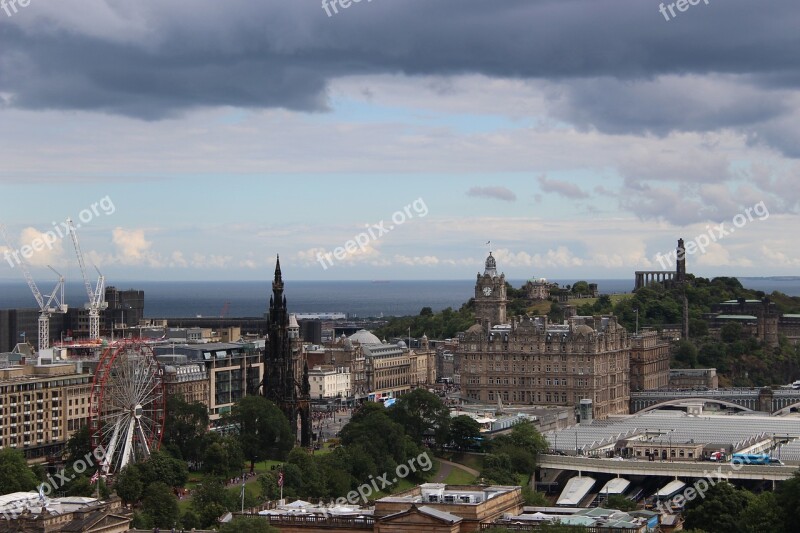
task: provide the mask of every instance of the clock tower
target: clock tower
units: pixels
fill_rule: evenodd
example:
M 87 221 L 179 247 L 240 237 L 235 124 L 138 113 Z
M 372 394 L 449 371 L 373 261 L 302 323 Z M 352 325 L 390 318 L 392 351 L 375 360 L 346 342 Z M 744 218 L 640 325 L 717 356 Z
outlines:
M 478 274 L 475 289 L 475 315 L 482 325 L 487 320 L 490 326 L 506 323 L 506 309 L 507 299 L 506 295 L 505 274 L 497 274 L 496 262 L 490 251 L 485 263 L 484 275 Z

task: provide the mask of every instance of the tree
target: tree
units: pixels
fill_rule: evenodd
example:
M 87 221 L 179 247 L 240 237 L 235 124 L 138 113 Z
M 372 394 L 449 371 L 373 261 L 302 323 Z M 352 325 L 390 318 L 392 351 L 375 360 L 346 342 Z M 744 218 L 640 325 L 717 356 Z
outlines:
M 710 533 L 726 533 L 741 531 L 740 524 L 740 517 L 753 495 L 745 490 L 739 490 L 729 483 L 725 482 L 719 482 L 707 491 L 704 498 L 697 498 L 688 502 L 684 508 L 685 528 L 701 529 Z
M 88 425 L 84 425 L 79 428 L 68 440 L 65 447 L 67 463 L 74 463 L 80 460 L 85 461 L 87 456 L 91 457 L 93 450 L 91 442 L 91 437 Z
M 188 470 L 185 461 L 180 460 L 160 451 L 153 451 L 148 459 L 144 462 L 136 465 L 140 470 L 141 478 L 142 482 L 145 487 L 154 482 L 162 482 L 171 487 L 182 487 L 188 480 Z
M 202 455 L 203 465 L 203 471 L 216 476 L 227 477 L 240 474 L 245 460 L 241 447 L 240 441 L 238 437 L 228 435 L 224 436 L 217 433 L 208 433 L 203 441 L 203 445 L 204 451 Z
M 201 457 L 203 436 L 208 432 L 209 423 L 208 408 L 200 402 L 186 402 L 181 395 L 171 395 L 167 398 L 166 415 L 163 445 L 168 448 L 172 445 L 179 450 L 182 458 L 188 461 L 199 461 Z
M 474 443 L 476 438 L 480 436 L 480 425 L 476 420 L 469 416 L 465 415 L 460 415 L 451 419 L 450 428 L 451 439 L 455 445 L 460 450 L 464 450 Z
M 784 520 L 784 531 L 790 532 L 795 530 L 797 509 L 800 509 L 800 473 L 796 473 L 792 478 L 782 482 L 779 486 L 776 495 L 777 503 L 779 504 Z
M 72 480 L 64 487 L 67 496 L 80 496 L 89 497 L 94 495 L 95 489 L 86 475 L 80 475 Z
M 374 470 L 367 472 L 360 472 L 355 466 L 351 473 L 359 480 L 367 479 L 369 475 L 375 476 L 395 470 L 398 464 L 407 462 L 410 458 L 419 456 L 423 450 L 416 440 L 407 434 L 407 430 L 400 424 L 390 418 L 385 408 L 380 404 L 368 403 L 358 410 L 348 424 L 341 429 L 341 442 L 350 450 L 357 449 L 355 460 L 361 461 L 360 467 L 367 465 Z M 424 473 L 418 471 L 414 477 L 421 478 Z
M 162 482 L 155 482 L 147 486 L 142 502 L 142 511 L 152 519 L 152 523 L 155 527 L 164 528 L 176 526 L 179 515 L 178 503 L 171 487 Z
M 296 446 L 289 454 L 287 458 L 287 464 L 296 466 L 299 470 L 299 474 L 298 479 L 300 487 L 298 491 L 301 497 L 323 497 L 328 495 L 325 486 L 325 482 L 315 457 L 310 455 L 305 449 Z
M 26 492 L 36 488 L 38 481 L 33 471 L 29 468 L 22 452 L 12 448 L 5 448 L 0 451 L 0 494 L 6 494 L 14 492 Z
M 414 442 L 421 444 L 426 435 L 433 435 L 437 444 L 442 445 L 446 443 L 449 434 L 450 414 L 449 408 L 444 404 L 440 397 L 423 388 L 418 388 L 401 397 L 388 411 L 390 417 L 395 421 L 403 426 Z
M 494 453 L 508 455 L 513 471 L 530 476 L 534 472 L 539 455 L 548 449 L 548 443 L 531 422 L 526 420 L 515 425 L 509 435 L 500 435 L 491 441 L 491 448 Z
M 784 526 L 783 509 L 779 506 L 777 497 L 774 492 L 763 492 L 752 499 L 747 507 L 741 514 L 741 530 L 745 533 L 780 532 Z M 796 529 L 796 524 L 792 524 L 794 529 Z M 794 516 L 793 511 L 790 515 Z
M 187 530 L 196 530 L 201 528 L 201 522 L 199 517 L 197 513 L 191 509 L 188 509 L 181 515 L 180 522 L 182 529 Z
M 723 325 L 720 330 L 720 337 L 724 342 L 729 343 L 733 343 L 742 339 L 742 328 L 741 324 L 734 322 L 730 322 Z
M 603 506 L 610 509 L 615 509 L 627 512 L 630 511 L 636 510 L 638 506 L 635 502 L 619 494 L 608 495 L 608 497 L 603 505 Z
M 236 496 L 227 491 L 220 480 L 208 479 L 196 487 L 191 503 L 191 507 L 198 516 L 200 523 L 200 527 L 206 528 L 216 523 L 219 517 L 229 510 L 235 510 L 237 506 Z
M 535 506 L 544 507 L 549 506 L 549 502 L 543 492 L 535 491 L 528 485 L 522 487 L 522 494 L 525 505 L 530 506 Z
M 144 487 L 139 468 L 135 465 L 129 465 L 119 472 L 115 481 L 114 486 L 116 493 L 122 499 L 125 504 L 135 503 L 140 501 Z
M 220 525 L 219 532 L 222 533 L 279 533 L 279 530 L 269 525 L 268 521 L 264 518 L 235 517 L 231 522 Z
M 676 347 L 674 353 L 674 358 L 676 362 L 680 363 L 683 368 L 695 368 L 698 363 L 697 349 L 691 341 L 683 339 L 676 343 Z
M 509 456 L 505 454 L 489 454 L 484 457 L 484 467 L 481 475 L 487 483 L 502 485 L 518 485 L 518 480 L 510 460 Z
M 284 459 L 294 445 L 294 440 L 289 422 L 283 413 L 274 403 L 259 395 L 251 395 L 243 398 L 234 405 L 231 414 L 231 420 L 239 426 L 239 434 L 238 438 L 244 455 L 251 463 L 251 470 L 256 461 L 268 459 Z
M 422 308 L 420 312 L 420 316 L 432 316 L 433 314 L 432 308 L 427 306 Z
M 584 294 L 584 295 L 589 293 L 589 284 L 585 281 L 579 281 L 572 285 L 571 290 L 572 294 Z

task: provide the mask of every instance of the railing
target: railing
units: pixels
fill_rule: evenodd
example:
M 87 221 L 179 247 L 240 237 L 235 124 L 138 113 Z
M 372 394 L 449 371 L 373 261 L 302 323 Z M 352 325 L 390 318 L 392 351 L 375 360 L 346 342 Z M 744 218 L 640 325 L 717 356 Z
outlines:
M 267 515 L 263 517 L 268 521 L 270 525 L 281 526 L 309 526 L 313 525 L 317 528 L 338 528 L 361 529 L 373 530 L 376 518 L 370 516 L 354 517 L 329 516 L 303 515 Z
M 488 530 L 494 528 L 501 527 L 508 531 L 521 532 L 537 531 L 542 528 L 542 524 L 517 524 L 508 522 L 503 520 L 492 524 L 481 524 L 480 529 L 482 531 Z M 589 533 L 629 533 L 642 531 L 646 531 L 646 526 L 642 525 L 639 529 L 620 528 L 598 527 L 584 526 L 580 529 Z M 547 524 L 550 525 L 549 521 Z
M 568 470 L 619 474 L 628 475 L 642 475 L 640 474 L 686 477 L 705 477 L 718 474 L 724 477 L 738 479 L 783 480 L 790 479 L 797 470 L 796 466 L 762 465 L 743 465 L 705 461 L 672 461 L 618 460 L 552 455 L 541 455 L 539 459 L 539 466 L 543 468 L 555 468 Z

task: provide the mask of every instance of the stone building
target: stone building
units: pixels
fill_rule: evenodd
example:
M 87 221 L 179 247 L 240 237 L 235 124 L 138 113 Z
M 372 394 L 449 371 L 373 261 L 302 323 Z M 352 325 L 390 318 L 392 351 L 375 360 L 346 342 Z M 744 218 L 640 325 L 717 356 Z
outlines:
M 365 370 L 369 401 L 375 401 L 391 398 L 396 398 L 407 393 L 412 389 L 411 378 L 411 358 L 405 344 L 401 341 L 398 345 L 390 344 L 363 344 L 362 349 L 365 356 Z
M 661 338 L 658 332 L 653 330 L 645 330 L 631 336 L 630 383 L 630 391 L 652 390 L 669 387 L 670 369 L 670 344 Z
M 611 414 L 628 414 L 631 339 L 615 317 L 571 317 L 562 324 L 550 323 L 547 317 L 514 316 L 509 323 L 505 319 L 505 292 L 496 295 L 497 284 L 504 281 L 504 275 L 498 276 L 495 259 L 490 254 L 486 261 L 484 276 L 478 276 L 475 289 L 476 299 L 476 323 L 466 331 L 456 353 L 462 396 L 464 400 L 491 403 L 570 406 L 577 407 L 581 400 L 592 400 L 594 418 L 604 418 Z
M 718 389 L 719 383 L 719 379 L 715 368 L 706 368 L 702 369 L 671 369 L 669 372 L 669 383 L 668 385 L 670 389 Z
M 488 327 L 493 325 L 506 323 L 506 309 L 507 301 L 505 279 L 505 274 L 497 274 L 496 261 L 491 252 L 485 262 L 484 275 L 478 274 L 475 289 L 475 316 L 480 322 Z
M 256 349 L 254 345 L 242 343 L 208 343 L 204 344 L 186 344 L 170 346 L 155 346 L 154 351 L 160 363 L 175 367 L 175 374 L 165 376 L 169 388 L 184 391 L 184 395 L 189 394 L 208 406 L 209 417 L 213 425 L 221 425 L 223 415 L 231 410 L 232 406 L 247 394 L 260 394 L 265 373 L 264 369 L 263 350 Z M 188 365 L 202 365 L 202 371 L 207 376 L 205 385 L 198 382 L 200 372 Z M 183 374 L 176 373 L 179 367 L 183 368 Z M 204 394 L 207 399 L 199 400 Z
M 550 291 L 554 284 L 549 282 L 544 278 L 539 278 L 537 279 L 532 279 L 527 282 L 523 288 L 525 289 L 527 299 L 532 300 L 546 300 L 550 298 Z M 555 285 L 557 289 L 557 284 L 555 284 Z
M 63 364 L 11 366 L 0 370 L 0 448 L 15 448 L 23 452 L 27 459 L 44 461 L 49 456 L 60 454 L 66 442 L 75 431 L 88 424 L 90 415 L 90 403 L 92 375 L 78 372 L 74 363 Z
M 614 317 L 574 317 L 565 324 L 550 324 L 546 316 L 534 317 L 515 317 L 511 324 L 486 330 L 478 324 L 472 325 L 460 346 L 462 397 L 468 400 L 492 403 L 499 401 L 514 404 L 577 406 L 582 399 L 593 400 L 593 418 L 604 418 L 611 414 L 628 414 L 630 342 L 627 332 Z
M 178 395 L 182 397 L 186 402 L 197 402 L 202 403 L 207 406 L 210 405 L 208 373 L 203 363 L 184 363 L 182 364 L 167 364 L 163 366 L 163 380 L 165 392 L 168 397 Z
M 309 372 L 310 394 L 312 400 L 331 399 L 339 398 L 343 400 L 351 397 L 351 375 L 348 367 L 336 367 L 329 365 L 323 365 L 321 366 L 314 366 Z
M 52 498 L 45 498 L 44 502 L 39 499 L 37 492 L 18 492 L 0 496 L 0 533 L 58 533 L 62 532 L 79 533 L 123 533 L 129 531 L 133 513 L 124 507 L 120 499 L 115 497 L 107 501 L 101 501 L 94 498 L 77 496 Z

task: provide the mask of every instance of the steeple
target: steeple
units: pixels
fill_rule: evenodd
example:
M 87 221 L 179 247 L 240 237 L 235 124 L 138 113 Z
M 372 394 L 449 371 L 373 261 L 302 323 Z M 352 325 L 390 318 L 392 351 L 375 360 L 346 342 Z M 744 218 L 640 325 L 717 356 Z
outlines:
M 276 264 L 273 283 L 272 282 L 273 292 L 273 296 L 274 302 L 281 306 L 281 302 L 285 300 L 282 296 L 284 285 L 282 279 L 282 275 L 280 266 L 279 255 L 278 255 L 276 260 Z
M 286 297 L 283 293 L 284 286 L 278 256 L 276 260 L 273 288 L 267 320 L 267 336 L 264 358 L 264 381 L 263 394 L 283 411 L 290 423 L 293 432 L 297 437 L 297 422 L 299 417 L 301 425 L 300 443 L 307 447 L 311 441 L 310 401 L 307 368 L 304 354 L 299 343 L 299 326 L 294 315 L 288 315 Z
M 491 250 L 485 262 L 485 270 L 484 275 L 488 275 L 493 278 L 497 276 L 496 263 L 495 259 L 492 255 Z

